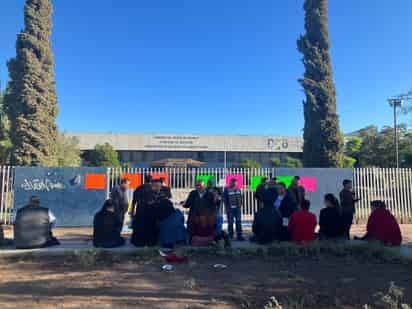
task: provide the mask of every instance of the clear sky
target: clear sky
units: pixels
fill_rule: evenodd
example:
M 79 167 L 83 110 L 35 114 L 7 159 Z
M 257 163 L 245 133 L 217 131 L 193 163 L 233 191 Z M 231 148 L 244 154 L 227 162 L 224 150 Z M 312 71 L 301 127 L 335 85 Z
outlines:
M 60 109 L 58 122 L 61 130 L 88 131 L 243 134 L 271 134 L 298 135 L 302 133 L 303 123 L 302 107 L 303 93 L 297 80 L 303 73 L 301 57 L 296 48 L 296 40 L 303 31 L 303 0 L 197 0 L 54 0 L 53 32 L 52 41 L 56 62 L 56 78 Z M 387 97 L 412 89 L 412 0 L 330 0 L 330 28 L 332 47 L 332 56 L 342 131 L 349 132 L 371 124 L 383 125 L 392 123 L 392 113 L 386 102 Z M 23 27 L 23 0 L 1 0 L 0 13 L 0 76 L 3 86 L 8 75 L 5 61 L 15 54 L 14 48 L 16 35 Z

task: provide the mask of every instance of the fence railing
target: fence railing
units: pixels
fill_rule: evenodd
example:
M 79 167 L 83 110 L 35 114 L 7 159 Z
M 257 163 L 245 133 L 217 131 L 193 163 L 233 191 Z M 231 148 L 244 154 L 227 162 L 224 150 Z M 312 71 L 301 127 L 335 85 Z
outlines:
M 412 169 L 374 168 L 358 168 L 353 170 L 354 192 L 361 199 L 357 205 L 357 220 L 363 222 L 367 220 L 370 212 L 370 201 L 377 199 L 384 200 L 388 207 L 401 223 L 412 223 Z M 242 175 L 244 183 L 243 191 L 244 203 L 243 215 L 246 220 L 251 220 L 257 208 L 257 204 L 254 198 L 254 193 L 250 185 L 253 176 L 259 176 L 272 177 L 276 176 L 276 168 L 250 169 L 232 168 L 228 169 L 216 168 L 112 168 L 107 168 L 107 196 L 113 186 L 117 184 L 124 174 L 140 174 L 141 181 L 148 174 L 156 174 L 161 177 L 163 172 L 167 174 L 167 180 L 173 195 L 173 202 L 177 205 L 186 198 L 189 192 L 194 188 L 197 177 L 201 175 L 209 175 L 224 182 L 226 175 L 235 174 Z M 14 199 L 13 192 L 14 177 L 15 169 L 9 166 L 0 166 L 0 220 L 5 224 L 12 224 L 12 219 Z
M 180 203 L 186 199 L 190 191 L 194 189 L 197 177 L 202 175 L 206 175 L 214 177 L 216 181 L 222 180 L 225 181 L 227 175 L 242 175 L 244 184 L 242 191 L 244 203 L 242 214 L 244 220 L 252 220 L 257 207 L 257 203 L 254 197 L 254 192 L 249 185 L 253 176 L 275 177 L 275 169 L 270 168 L 258 169 L 226 168 L 228 169 L 218 168 L 108 168 L 108 178 L 107 197 L 111 189 L 120 182 L 122 175 L 129 174 L 140 174 L 142 180 L 147 175 L 152 175 L 163 176 L 160 174 L 168 174 L 167 180 L 172 192 L 172 200 L 177 208 Z M 132 192 L 130 192 L 129 200 L 132 198 Z
M 356 196 L 360 198 L 357 208 L 357 219 L 363 221 L 367 220 L 370 212 L 370 202 L 374 200 L 382 200 L 386 202 L 387 206 L 400 222 L 404 223 L 408 223 L 412 222 L 412 169 L 408 168 L 397 169 L 393 168 L 360 168 L 354 170 L 354 189 Z
M 7 225 L 12 223 L 12 219 L 14 200 L 13 192 L 14 176 L 14 167 L 6 166 L 1 166 L 0 169 L 0 222 Z

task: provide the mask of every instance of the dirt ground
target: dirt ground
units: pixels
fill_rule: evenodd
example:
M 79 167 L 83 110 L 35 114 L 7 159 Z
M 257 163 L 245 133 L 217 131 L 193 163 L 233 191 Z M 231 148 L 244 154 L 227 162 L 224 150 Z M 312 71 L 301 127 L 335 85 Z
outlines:
M 161 269 L 165 263 L 161 257 L 146 257 L 111 255 L 97 259 L 90 255 L 82 256 L 26 257 L 0 258 L 0 308 L 157 308 L 161 309 L 200 308 L 263 308 L 270 298 L 274 296 L 284 305 L 283 309 L 296 308 L 361 308 L 365 304 L 372 304 L 377 300 L 376 293 L 386 291 L 392 281 L 398 286 L 405 289 L 405 302 L 412 304 L 412 264 L 373 261 L 363 258 L 327 256 L 314 257 L 219 257 L 197 253 L 189 258 L 189 263 L 174 265 L 174 271 L 166 272 Z M 91 229 L 85 228 L 67 229 L 56 229 L 55 233 L 61 240 L 68 241 L 91 240 Z M 412 245 L 412 225 L 402 225 L 405 245 Z M 361 236 L 365 226 L 354 226 L 352 233 Z M 218 263 L 227 265 L 228 269 L 214 270 L 213 265 Z M 6 234 L 13 234 L 10 229 Z
M 379 291 L 386 291 L 391 281 L 395 281 L 398 286 L 405 288 L 406 302 L 412 303 L 412 286 L 411 265 L 381 263 L 353 258 L 325 257 L 318 258 L 298 257 L 291 258 L 235 257 L 222 257 L 199 255 L 191 256 L 188 263 L 175 265 L 174 271 L 165 272 L 161 268 L 164 263 L 160 257 L 148 258 L 125 256 L 102 260 L 92 264 L 78 257 L 30 258 L 3 261 L 0 265 L 0 308 L 157 308 L 161 309 L 194 308 L 262 308 L 273 295 L 284 304 L 284 308 L 358 308 L 367 303 L 371 304 L 375 301 L 374 294 Z M 226 264 L 228 269 L 216 270 L 212 267 L 216 263 Z

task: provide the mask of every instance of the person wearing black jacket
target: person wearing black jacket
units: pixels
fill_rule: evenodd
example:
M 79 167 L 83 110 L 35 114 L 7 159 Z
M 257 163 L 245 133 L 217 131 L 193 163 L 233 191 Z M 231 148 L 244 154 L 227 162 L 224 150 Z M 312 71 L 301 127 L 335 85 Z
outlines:
M 145 178 L 145 183 L 141 185 L 137 188 L 136 189 L 133 194 L 132 206 L 130 214 L 132 218 L 135 214 L 137 208 L 143 205 L 145 200 L 147 200 L 151 192 L 152 188 L 152 179 L 151 175 L 146 175 Z
M 356 199 L 354 194 L 352 190 L 352 181 L 347 179 L 343 181 L 343 189 L 340 193 L 339 198 L 340 196 L 340 204 L 342 212 L 342 217 L 344 233 L 345 238 L 349 240 L 350 238 L 350 232 L 354 217 L 355 213 L 355 203 L 359 201 L 359 199 Z
M 280 240 L 281 236 L 282 226 L 282 220 L 278 211 L 269 205 L 266 205 L 262 208 L 258 209 L 255 215 L 252 228 L 254 235 L 251 239 L 251 241 L 256 242 L 260 244 L 266 244 L 272 242 L 276 240 Z
M 326 194 L 324 198 L 325 207 L 320 211 L 319 222 L 320 229 L 319 230 L 319 238 L 322 240 L 328 240 L 335 239 L 339 238 L 343 236 L 343 225 L 339 202 L 336 197 L 332 194 Z
M 161 190 L 162 192 L 166 197 L 168 199 L 172 199 L 172 195 L 171 190 L 169 186 L 165 185 L 165 180 L 164 178 L 160 178 L 161 184 L 162 182 L 162 186 Z
M 293 201 L 288 192 L 284 183 L 278 183 L 278 196 L 274 204 L 274 208 L 278 211 L 282 219 L 282 223 L 281 240 L 286 241 L 290 239 L 288 231 L 288 221 L 290 217 L 297 209 L 296 205 Z
M 304 188 L 300 183 L 300 178 L 299 176 L 295 176 L 291 185 L 288 190 L 289 194 L 293 201 L 296 205 L 297 210 L 299 210 L 302 208 L 302 204 L 305 200 L 306 192 Z
M 93 228 L 93 245 L 98 248 L 111 248 L 123 246 L 125 243 L 125 239 L 121 235 L 122 223 L 119 217 L 115 212 L 115 207 L 113 201 L 109 199 L 104 204 L 101 210 L 96 214 L 94 218 Z
M 131 243 L 138 247 L 151 246 L 155 246 L 158 241 L 159 230 L 157 225 L 159 208 L 161 203 L 163 199 L 167 199 L 161 190 L 162 185 L 160 179 L 156 179 L 152 181 L 152 188 L 150 192 L 147 192 L 145 197 L 142 202 L 142 204 L 136 210 L 136 214 L 134 218 L 132 223 L 132 227 L 133 231 L 131 239 Z
M 273 206 L 278 196 L 278 186 L 276 178 L 272 178 L 269 183 L 268 182 L 267 188 L 264 193 L 263 202 L 265 206 Z
M 256 191 L 254 197 L 257 202 L 258 202 L 258 206 L 259 208 L 263 208 L 267 189 L 267 178 L 262 178 L 261 183 L 257 186 Z
M 204 180 L 199 180 L 196 184 L 196 189 L 190 192 L 187 199 L 183 204 L 183 208 L 189 209 L 188 220 L 187 219 L 188 227 L 191 223 L 193 218 L 201 203 L 198 201 L 206 200 L 208 207 L 215 211 L 215 198 L 212 192 L 206 190 Z

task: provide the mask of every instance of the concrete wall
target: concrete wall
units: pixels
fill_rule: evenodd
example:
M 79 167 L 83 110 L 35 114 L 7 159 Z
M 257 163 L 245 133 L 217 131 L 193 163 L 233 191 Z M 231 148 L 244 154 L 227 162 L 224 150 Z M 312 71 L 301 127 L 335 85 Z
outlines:
M 318 215 L 321 209 L 324 207 L 323 202 L 325 194 L 329 193 L 333 193 L 339 199 L 339 194 L 342 189 L 342 184 L 343 180 L 348 179 L 353 180 L 353 169 L 324 168 L 299 168 L 295 169 L 291 168 L 276 168 L 276 176 L 285 175 L 307 177 L 312 177 L 316 178 L 317 186 L 316 191 L 311 192 L 307 192 L 307 197 L 311 202 L 311 207 L 312 211 Z
M 14 206 L 16 210 L 26 205 L 30 197 L 34 195 L 39 196 L 41 200 L 41 206 L 51 209 L 54 214 L 57 218 L 57 226 L 92 226 L 94 214 L 101 208 L 106 196 L 106 192 L 105 188 L 97 190 L 86 190 L 85 185 L 85 178 L 87 174 L 97 174 L 106 175 L 106 168 L 53 168 L 31 167 L 16 167 L 15 171 L 14 192 Z

